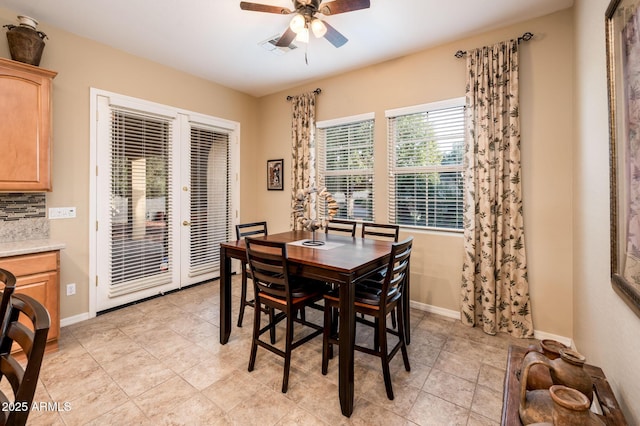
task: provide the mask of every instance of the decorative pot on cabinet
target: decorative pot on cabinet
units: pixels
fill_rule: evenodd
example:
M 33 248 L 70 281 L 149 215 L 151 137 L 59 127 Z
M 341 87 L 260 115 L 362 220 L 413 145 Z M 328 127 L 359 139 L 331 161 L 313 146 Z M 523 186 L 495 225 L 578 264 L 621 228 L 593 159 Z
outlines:
M 590 402 L 593 400 L 593 381 L 590 375 L 584 369 L 585 357 L 576 351 L 569 349 L 560 349 L 560 358 L 551 361 L 552 366 L 550 373 L 554 385 L 563 385 L 577 390 L 584 394 Z
M 582 393 L 578 390 L 561 385 L 554 385 L 549 390 L 550 396 L 553 403 L 553 424 L 557 426 L 566 425 L 595 426 L 604 426 L 605 424 L 596 414 L 590 411 L 591 401 Z
M 540 353 L 536 351 L 531 351 L 525 355 L 523 362 L 520 379 L 520 398 L 518 410 L 519 416 L 523 425 L 529 425 L 539 423 L 552 423 L 553 403 L 548 389 L 541 389 L 527 390 L 532 386 L 529 380 L 532 371 L 535 371 L 534 367 L 542 367 L 548 370 L 550 364 L 550 360 Z
M 579 353 L 568 348 L 559 348 L 560 357 L 555 359 L 551 359 L 539 352 L 534 350 L 527 353 L 524 358 L 520 378 L 528 390 L 547 389 L 553 385 L 564 385 L 578 390 L 584 394 L 591 402 L 593 398 L 593 381 L 591 377 L 584 369 L 585 357 Z
M 532 367 L 529 373 L 527 385 L 527 390 L 544 389 L 548 389 L 554 384 L 552 380 L 548 366 L 539 364 Z M 534 351 L 543 355 L 550 360 L 560 358 L 560 349 L 569 349 L 569 347 L 558 341 L 550 339 L 543 339 L 537 344 L 529 346 L 527 353 Z
M 39 65 L 45 45 L 44 39 L 47 38 L 46 34 L 36 29 L 38 22 L 34 19 L 27 16 L 18 15 L 19 26 L 9 24 L 4 26 L 7 30 L 7 37 L 11 58 L 13 60 L 37 66 Z

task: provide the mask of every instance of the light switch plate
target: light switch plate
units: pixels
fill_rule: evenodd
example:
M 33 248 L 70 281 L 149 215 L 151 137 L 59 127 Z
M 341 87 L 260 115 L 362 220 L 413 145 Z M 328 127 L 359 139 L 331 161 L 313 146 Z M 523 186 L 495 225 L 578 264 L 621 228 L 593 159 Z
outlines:
M 49 219 L 57 219 L 76 218 L 76 207 L 59 207 L 57 208 L 49 208 Z

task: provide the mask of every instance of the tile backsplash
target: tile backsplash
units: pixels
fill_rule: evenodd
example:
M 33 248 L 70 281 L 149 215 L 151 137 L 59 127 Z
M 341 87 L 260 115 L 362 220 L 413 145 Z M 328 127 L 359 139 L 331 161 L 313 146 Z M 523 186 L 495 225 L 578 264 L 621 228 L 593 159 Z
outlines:
M 37 239 L 45 239 L 49 237 L 49 221 L 46 216 L 46 197 L 44 193 L 0 193 L 0 242 L 6 242 Z

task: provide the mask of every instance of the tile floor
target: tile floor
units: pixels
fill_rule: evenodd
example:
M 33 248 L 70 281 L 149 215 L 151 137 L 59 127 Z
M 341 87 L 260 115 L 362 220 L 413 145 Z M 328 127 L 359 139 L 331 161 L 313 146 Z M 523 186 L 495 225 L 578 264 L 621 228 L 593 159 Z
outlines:
M 409 348 L 411 372 L 405 372 L 399 353 L 392 362 L 392 378 L 395 395 L 393 402 L 387 399 L 378 358 L 357 352 L 355 368 L 355 409 L 350 419 L 341 415 L 337 386 L 337 359 L 331 360 L 328 376 L 321 376 L 321 336 L 294 350 L 288 393 L 281 394 L 282 359 L 259 347 L 255 371 L 247 372 L 253 309 L 247 308 L 243 328 L 235 328 L 236 310 L 230 343 L 219 345 L 219 282 L 214 281 L 108 313 L 87 321 L 62 328 L 59 351 L 45 356 L 35 402 L 58 403 L 59 411 L 32 411 L 28 425 L 383 425 L 496 425 L 500 423 L 503 381 L 508 344 L 528 345 L 531 341 L 512 339 L 505 335 L 491 336 L 441 316 L 412 309 L 412 342 Z M 369 341 L 370 331 L 358 328 L 357 341 Z M 234 307 L 237 311 L 239 291 L 234 296 Z M 278 330 L 278 339 L 284 331 Z

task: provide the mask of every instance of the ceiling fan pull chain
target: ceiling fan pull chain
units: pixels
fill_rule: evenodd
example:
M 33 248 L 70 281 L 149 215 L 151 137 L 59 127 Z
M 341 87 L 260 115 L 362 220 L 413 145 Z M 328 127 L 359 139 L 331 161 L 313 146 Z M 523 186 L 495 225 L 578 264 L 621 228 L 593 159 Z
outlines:
M 305 61 L 306 65 L 309 65 L 308 59 L 308 55 L 309 43 L 307 43 L 305 47 Z

